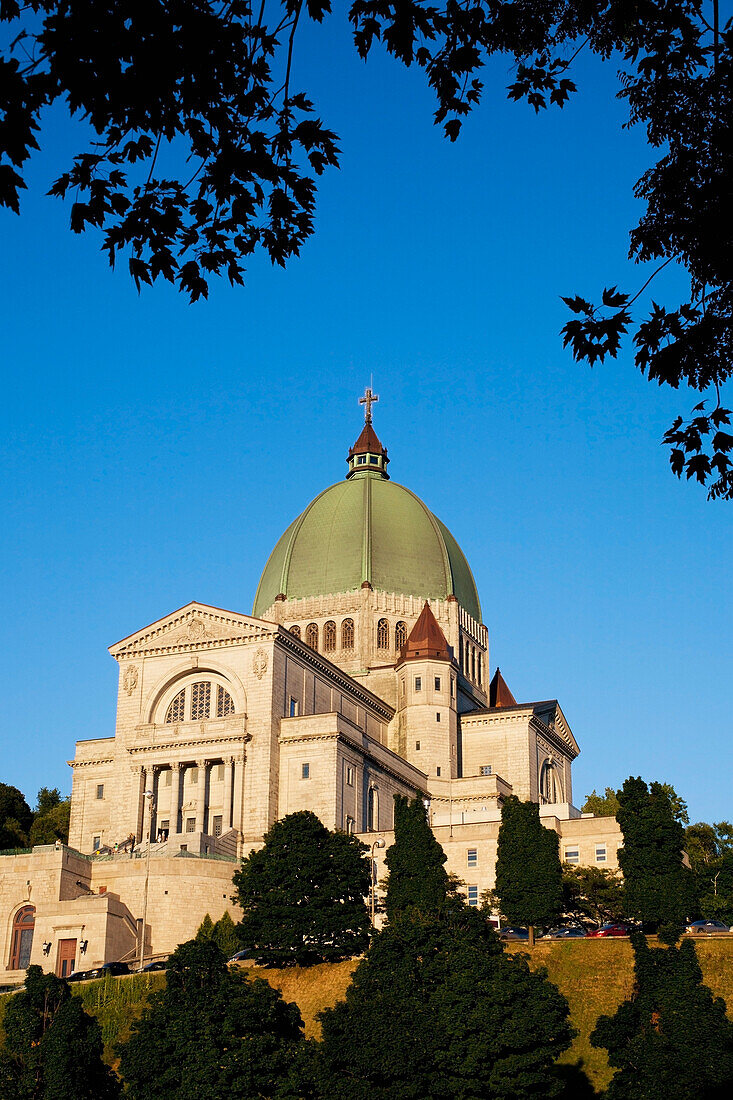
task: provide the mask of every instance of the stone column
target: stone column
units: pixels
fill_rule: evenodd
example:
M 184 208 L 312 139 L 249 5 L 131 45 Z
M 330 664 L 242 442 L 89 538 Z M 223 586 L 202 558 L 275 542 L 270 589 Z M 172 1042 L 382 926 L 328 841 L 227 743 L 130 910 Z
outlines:
M 241 834 L 242 830 L 243 814 L 244 770 L 245 757 L 234 758 L 234 786 L 233 809 L 233 827 Z
M 137 767 L 138 786 L 137 793 L 137 810 L 135 832 L 136 842 L 140 843 L 143 838 L 145 823 L 145 801 L 144 794 L 146 787 L 146 771 L 144 767 Z
M 153 793 L 153 806 L 150 818 L 150 839 L 151 843 L 155 843 L 158 826 L 158 793 L 160 773 L 161 769 L 159 765 L 153 765 L 151 772 L 151 789 Z
M 170 836 L 180 833 L 178 826 L 181 795 L 181 790 L 183 769 L 180 763 L 176 762 L 171 764 L 172 776 L 171 812 L 170 823 Z
M 196 799 L 196 830 L 202 833 L 206 831 L 206 792 L 207 764 L 206 760 L 197 760 L 196 765 L 198 773 L 198 777 Z
M 222 830 L 223 834 L 232 828 L 232 770 L 234 762 L 234 758 L 230 756 L 224 759 L 224 777 L 223 800 Z

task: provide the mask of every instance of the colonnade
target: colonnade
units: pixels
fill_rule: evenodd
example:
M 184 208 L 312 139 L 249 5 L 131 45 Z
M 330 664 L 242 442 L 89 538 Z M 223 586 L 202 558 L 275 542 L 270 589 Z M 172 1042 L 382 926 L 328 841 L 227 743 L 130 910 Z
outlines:
M 191 759 L 143 765 L 138 768 L 139 788 L 138 793 L 136 839 L 141 842 L 148 834 L 146 790 L 153 792 L 153 805 L 150 823 L 150 835 L 153 840 L 162 832 L 166 837 L 188 833 L 214 833 L 214 817 L 221 817 L 220 833 L 224 834 L 234 828 L 241 830 L 241 814 L 243 802 L 244 756 L 229 756 Z M 211 769 L 215 767 L 223 767 L 222 794 L 211 800 Z M 185 777 L 187 770 L 197 768 L 197 778 L 193 792 L 189 789 L 189 798 L 184 801 Z M 169 770 L 172 776 L 169 783 L 160 782 Z M 170 802 L 167 807 L 165 792 L 170 789 Z

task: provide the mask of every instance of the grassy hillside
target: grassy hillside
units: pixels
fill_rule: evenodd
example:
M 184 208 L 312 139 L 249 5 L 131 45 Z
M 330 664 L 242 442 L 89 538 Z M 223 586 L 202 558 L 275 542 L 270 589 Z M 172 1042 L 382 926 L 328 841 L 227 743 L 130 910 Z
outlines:
M 568 998 L 572 1022 L 578 1034 L 572 1048 L 561 1061 L 582 1067 L 597 1090 L 605 1087 L 611 1075 L 604 1052 L 591 1047 L 589 1037 L 600 1014 L 611 1014 L 632 989 L 633 963 L 631 947 L 628 941 L 620 939 L 538 943 L 529 955 L 531 967 L 546 967 L 550 978 Z M 150 992 L 164 984 L 163 973 L 129 978 L 110 978 L 73 987 L 88 1010 L 96 1015 L 101 1024 L 107 1058 L 114 1064 L 114 1045 L 128 1034 L 133 1020 L 139 1016 Z M 248 976 L 264 978 L 281 991 L 285 999 L 299 1004 L 308 1037 L 319 1035 L 318 1012 L 343 998 L 356 962 L 346 962 L 299 969 L 270 970 L 252 967 L 247 969 Z M 723 996 L 733 1019 L 733 938 L 707 939 L 694 941 L 705 980 L 717 996 Z M 522 944 L 508 944 L 508 951 L 527 951 Z M 0 997 L 0 1021 L 4 999 Z

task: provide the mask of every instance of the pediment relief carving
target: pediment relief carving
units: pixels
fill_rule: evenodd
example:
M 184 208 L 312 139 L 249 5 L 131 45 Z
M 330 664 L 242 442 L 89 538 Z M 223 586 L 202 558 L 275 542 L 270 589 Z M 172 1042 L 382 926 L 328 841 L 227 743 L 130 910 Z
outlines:
M 223 644 L 261 639 L 272 633 L 272 628 L 260 621 L 243 615 L 236 615 L 202 605 L 192 604 L 125 639 L 110 648 L 110 652 L 117 660 L 149 654 L 178 652 L 214 648 Z

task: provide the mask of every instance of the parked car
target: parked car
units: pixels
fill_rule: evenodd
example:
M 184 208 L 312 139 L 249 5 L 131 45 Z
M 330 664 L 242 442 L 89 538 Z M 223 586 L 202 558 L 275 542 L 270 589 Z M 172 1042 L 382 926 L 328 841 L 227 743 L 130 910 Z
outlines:
M 141 973 L 150 972 L 163 971 L 167 970 L 168 964 L 168 959 L 163 960 L 155 960 L 143 966 Z
M 560 926 L 549 930 L 543 934 L 542 939 L 558 939 L 585 938 L 586 934 L 586 930 L 580 926 L 574 925 Z
M 76 982 L 89 980 L 93 972 L 81 970 L 74 970 L 71 974 L 66 976 L 65 980 L 68 982 Z
M 122 962 L 108 962 L 98 967 L 86 972 L 88 978 L 98 978 L 106 975 L 117 976 L 130 973 L 130 968 L 129 964 Z
M 699 934 L 710 934 L 729 933 L 729 926 L 720 921 L 711 919 L 705 920 L 697 920 L 687 925 L 686 930 L 688 933 Z
M 253 953 L 251 949 L 244 949 L 237 952 L 231 957 L 228 960 L 229 963 L 242 961 L 253 957 Z
M 586 932 L 586 936 L 592 938 L 628 936 L 632 930 L 630 926 L 622 922 L 606 922 L 600 928 Z
M 527 941 L 529 937 L 528 929 L 520 927 L 508 927 L 500 930 L 499 935 L 500 939 L 507 940 Z

